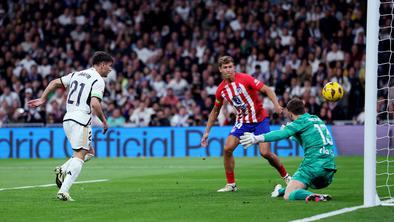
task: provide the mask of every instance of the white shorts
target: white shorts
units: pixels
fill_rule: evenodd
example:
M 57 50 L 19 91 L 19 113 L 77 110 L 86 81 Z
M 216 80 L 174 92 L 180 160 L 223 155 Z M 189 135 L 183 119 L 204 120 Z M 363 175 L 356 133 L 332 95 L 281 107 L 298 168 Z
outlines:
M 92 132 L 91 125 L 86 126 L 86 127 L 72 121 L 66 121 L 64 122 L 63 123 L 63 127 L 66 135 L 70 143 L 71 143 L 72 149 L 76 149 L 74 150 L 81 149 L 90 150 L 92 139 Z

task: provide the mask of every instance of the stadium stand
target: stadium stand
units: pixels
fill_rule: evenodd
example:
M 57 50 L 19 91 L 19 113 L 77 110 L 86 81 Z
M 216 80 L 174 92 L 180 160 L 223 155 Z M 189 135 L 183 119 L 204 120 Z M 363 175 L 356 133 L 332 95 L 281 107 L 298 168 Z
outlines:
M 213 104 L 215 90 L 221 79 L 215 62 L 219 56 L 230 55 L 236 60 L 237 71 L 248 73 L 274 87 L 281 104 L 286 104 L 291 97 L 296 96 L 303 98 L 310 113 L 316 114 L 329 123 L 340 120 L 352 123 L 363 123 L 365 60 L 365 25 L 366 8 L 365 1 L 350 0 L 258 1 L 234 0 L 230 1 L 192 0 L 163 1 L 157 0 L 146 1 L 72 0 L 66 1 L 46 0 L 12 1 L 0 2 L 0 125 L 20 123 L 42 123 L 47 124 L 60 123 L 65 110 L 65 90 L 59 90 L 51 97 L 46 107 L 40 110 L 28 109 L 26 100 L 39 96 L 49 81 L 76 70 L 80 70 L 89 66 L 89 58 L 97 49 L 112 53 L 116 61 L 107 83 L 104 99 L 104 110 L 114 126 L 191 126 L 204 124 Z M 344 99 L 339 103 L 325 103 L 319 95 L 322 85 L 329 81 L 337 81 L 342 84 L 346 92 Z M 233 111 L 226 106 L 218 120 L 221 125 L 231 124 L 234 120 Z M 273 114 L 271 123 L 280 123 L 285 117 Z M 264 99 L 264 105 L 272 113 L 272 104 Z

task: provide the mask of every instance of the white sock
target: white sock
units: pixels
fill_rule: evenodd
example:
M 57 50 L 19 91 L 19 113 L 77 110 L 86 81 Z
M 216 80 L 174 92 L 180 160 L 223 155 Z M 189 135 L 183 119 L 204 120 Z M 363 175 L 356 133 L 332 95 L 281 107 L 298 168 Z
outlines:
M 59 192 L 64 193 L 68 193 L 72 185 L 75 181 L 79 175 L 81 171 L 84 161 L 76 157 L 71 158 L 71 159 L 66 172 L 66 176 L 59 191 Z
M 62 172 L 66 172 L 70 162 L 71 161 L 73 157 L 72 157 L 66 161 L 61 167 L 61 169 L 64 171 Z

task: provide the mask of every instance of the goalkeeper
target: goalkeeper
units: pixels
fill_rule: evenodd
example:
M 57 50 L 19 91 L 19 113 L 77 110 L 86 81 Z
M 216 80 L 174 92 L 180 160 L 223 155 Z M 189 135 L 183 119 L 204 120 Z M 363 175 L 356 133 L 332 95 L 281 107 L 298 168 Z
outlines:
M 266 134 L 256 135 L 247 132 L 239 138 L 241 143 L 245 149 L 255 143 L 276 141 L 291 137 L 299 142 L 302 146 L 304 150 L 304 158 L 298 169 L 287 187 L 283 188 L 280 184 L 276 185 L 271 197 L 276 197 L 283 196 L 285 200 L 291 200 L 320 201 L 327 201 L 331 199 L 331 196 L 326 194 L 317 194 L 307 190 L 308 188 L 317 189 L 325 188 L 332 182 L 336 169 L 333 151 L 333 140 L 324 122 L 318 117 L 305 112 L 304 104 L 302 100 L 296 98 L 289 101 L 287 105 L 287 115 L 293 121 L 285 126 L 280 130 L 270 132 Z

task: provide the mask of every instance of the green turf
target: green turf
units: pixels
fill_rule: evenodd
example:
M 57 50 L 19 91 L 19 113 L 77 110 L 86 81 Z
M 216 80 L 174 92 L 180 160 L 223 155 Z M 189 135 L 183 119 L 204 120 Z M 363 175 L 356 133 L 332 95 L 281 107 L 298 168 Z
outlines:
M 332 194 L 333 201 L 322 203 L 306 203 L 302 201 L 288 202 L 281 199 L 271 199 L 270 194 L 275 184 L 282 182 L 277 173 L 266 161 L 258 158 L 236 158 L 236 176 L 239 193 L 219 193 L 215 191 L 225 185 L 224 172 L 221 159 L 215 158 L 205 160 L 200 158 L 168 159 L 97 159 L 86 163 L 78 180 L 110 179 L 106 182 L 74 185 L 70 191 L 76 202 L 64 202 L 56 200 L 55 195 L 58 190 L 54 187 L 0 191 L 0 221 L 127 221 L 275 221 L 286 221 L 303 218 L 330 211 L 362 204 L 363 161 L 361 157 L 341 157 L 337 159 L 338 171 L 333 184 L 322 192 Z M 54 183 L 53 167 L 65 161 L 63 160 L 46 160 L 0 160 L 0 189 L 13 187 Z M 380 207 L 362 210 L 326 219 L 326 221 L 392 221 L 394 208 Z M 282 158 L 283 162 L 292 174 L 300 162 L 300 158 Z

